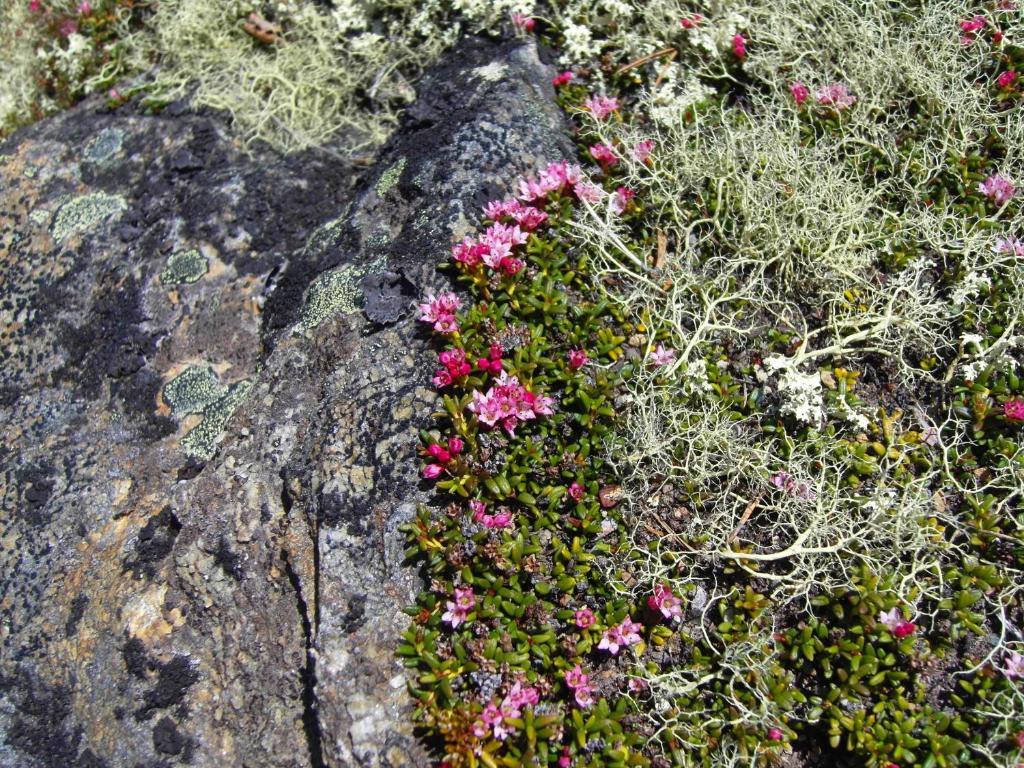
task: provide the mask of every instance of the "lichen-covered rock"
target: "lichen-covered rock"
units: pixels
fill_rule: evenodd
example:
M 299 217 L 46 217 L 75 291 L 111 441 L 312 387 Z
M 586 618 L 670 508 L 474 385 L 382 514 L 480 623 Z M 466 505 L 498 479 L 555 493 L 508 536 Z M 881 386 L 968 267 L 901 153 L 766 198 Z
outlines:
M 0 766 L 268 766 L 425 765 L 427 759 L 412 735 L 406 680 L 393 650 L 418 585 L 416 572 L 405 565 L 399 526 L 428 495 L 418 481 L 415 430 L 434 403 L 427 376 L 435 352 L 412 311 L 414 298 L 444 283 L 433 268 L 471 225 L 484 201 L 504 193 L 514 177 L 571 152 L 545 71 L 531 46 L 467 41 L 427 76 L 403 126 L 373 167 L 362 175 L 327 152 L 286 159 L 241 155 L 214 117 L 181 113 L 150 117 L 84 107 L 18 134 L 0 149 L 0 454 Z

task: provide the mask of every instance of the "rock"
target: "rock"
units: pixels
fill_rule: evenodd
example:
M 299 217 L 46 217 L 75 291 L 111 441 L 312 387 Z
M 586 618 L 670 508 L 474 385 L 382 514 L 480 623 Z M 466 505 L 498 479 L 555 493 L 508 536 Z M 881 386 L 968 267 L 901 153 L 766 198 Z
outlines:
M 573 152 L 544 69 L 530 44 L 468 40 L 424 77 L 420 97 L 374 167 L 362 174 L 327 152 L 283 159 L 267 153 L 241 154 L 216 118 L 177 111 L 157 117 L 105 111 L 92 102 L 21 132 L 0 147 L 0 413 L 0 643 L 0 766 L 377 766 L 422 766 L 429 761 L 412 732 L 412 705 L 394 649 L 408 618 L 401 612 L 420 588 L 416 570 L 405 563 L 399 525 L 431 497 L 417 476 L 417 428 L 428 424 L 435 397 L 428 381 L 437 349 L 412 310 L 416 297 L 447 286 L 434 267 L 472 226 L 487 199 L 508 194 L 514 177 Z

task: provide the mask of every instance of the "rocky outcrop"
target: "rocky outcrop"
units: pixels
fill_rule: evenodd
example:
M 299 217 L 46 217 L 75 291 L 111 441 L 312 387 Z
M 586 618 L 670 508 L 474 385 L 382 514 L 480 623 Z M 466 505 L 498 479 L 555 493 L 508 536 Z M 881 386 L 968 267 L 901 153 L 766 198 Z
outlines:
M 324 152 L 283 159 L 268 154 L 242 155 L 215 117 L 171 110 L 157 117 L 84 106 L 18 134 L 0 148 L 0 458 L 0 766 L 271 766 L 424 765 L 429 761 L 413 736 L 405 677 L 393 651 L 418 584 L 397 528 L 428 495 L 417 479 L 415 430 L 433 409 L 428 377 L 436 353 L 413 313 L 414 298 L 444 283 L 434 269 L 492 196 L 507 193 L 512 178 L 571 151 L 544 68 L 530 45 L 467 41 L 427 76 L 398 134 L 365 173 Z

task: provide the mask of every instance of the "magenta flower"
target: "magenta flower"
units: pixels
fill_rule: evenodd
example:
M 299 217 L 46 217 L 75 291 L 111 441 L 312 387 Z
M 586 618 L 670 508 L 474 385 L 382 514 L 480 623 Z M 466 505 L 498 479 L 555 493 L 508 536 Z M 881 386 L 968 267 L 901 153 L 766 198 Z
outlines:
M 583 367 L 588 361 L 587 355 L 583 349 L 576 348 L 569 351 L 568 356 L 568 366 L 571 371 L 576 371 Z
M 979 186 L 979 191 L 998 205 L 1003 205 L 1015 196 L 1016 188 L 1012 181 L 1006 177 L 998 174 L 993 174 L 984 180 Z
M 857 97 L 849 93 L 847 87 L 841 83 L 834 83 L 829 85 L 821 87 L 815 91 L 815 99 L 819 105 L 832 107 L 838 111 L 849 108 L 857 101 Z
M 697 27 L 703 19 L 702 14 L 694 14 L 688 17 L 684 17 L 680 19 L 680 24 L 683 29 L 689 30 Z
M 526 706 L 536 706 L 539 702 L 540 698 L 539 691 L 534 687 L 528 686 L 524 687 L 518 680 L 509 691 L 505 699 L 505 704 L 517 710 L 515 717 L 519 716 L 518 710 L 522 708 Z
M 1017 72 L 1010 70 L 1012 71 L 1004 71 L 997 77 L 996 82 L 999 88 L 1003 89 L 1007 89 L 1011 88 L 1017 77 Z
M 913 633 L 916 629 L 916 625 L 903 617 L 898 608 L 894 607 L 887 612 L 883 612 L 878 616 L 878 621 L 886 627 L 897 639 L 901 639 Z
M 516 377 L 502 371 L 492 388 L 485 394 L 477 390 L 473 392 L 473 401 L 467 408 L 476 415 L 479 421 L 490 428 L 500 424 L 512 437 L 519 422 L 532 420 L 540 416 L 552 415 L 554 401 L 548 397 L 530 392 L 521 385 Z
M 604 632 L 598 645 L 598 649 L 607 651 L 613 655 L 617 655 L 620 649 L 640 643 L 642 638 L 638 631 L 642 626 L 627 617 L 621 624 L 611 627 Z
M 810 97 L 810 90 L 804 83 L 798 80 L 789 85 L 789 89 L 793 99 L 798 106 L 803 104 Z
M 646 164 L 654 148 L 654 141 L 651 139 L 645 139 L 638 142 L 633 148 L 631 154 L 633 159 L 638 162 Z
M 737 33 L 732 37 L 732 50 L 734 55 L 741 60 L 745 58 L 747 54 L 746 41 L 745 37 L 741 34 Z
M 783 731 L 776 727 L 772 727 L 767 732 L 767 738 L 772 741 L 780 741 L 783 737 Z
M 458 325 L 455 319 L 455 312 L 461 307 L 461 301 L 456 294 L 449 292 L 444 292 L 437 296 L 432 293 L 428 295 L 425 302 L 419 305 L 420 321 L 434 323 L 434 330 L 441 333 L 453 333 L 458 332 Z
M 666 584 L 660 583 L 655 586 L 652 596 L 648 597 L 648 607 L 652 610 L 660 612 L 665 619 L 676 619 L 681 618 L 682 612 L 682 604 L 680 598 L 674 595 Z
M 1010 679 L 1020 678 L 1024 677 L 1024 656 L 1015 651 L 1008 654 L 1004 659 L 1005 667 L 1001 670 L 1006 677 Z
M 585 489 L 579 482 L 573 482 L 568 489 L 568 494 L 574 501 L 578 502 L 582 501 L 585 495 Z
M 574 74 L 570 71 L 565 71 L 555 76 L 552 80 L 552 85 L 557 88 L 569 84 L 574 78 Z
M 422 476 L 426 479 L 435 479 L 441 475 L 443 471 L 443 467 L 438 464 L 427 464 L 422 470 Z
M 592 96 L 585 101 L 584 105 L 586 110 L 590 112 L 596 120 L 603 121 L 614 112 L 619 109 L 619 103 L 616 98 L 603 95 Z
M 39 13 L 42 9 L 41 0 L 31 0 L 28 4 L 28 10 L 32 13 Z
M 493 221 L 497 221 L 505 217 L 512 217 L 522 210 L 523 206 L 519 200 L 513 199 L 498 201 L 497 200 L 488 202 L 484 209 L 485 216 Z
M 1004 416 L 1008 419 L 1014 421 L 1024 421 L 1024 399 L 1016 398 L 1003 403 Z
M 486 512 L 487 507 L 484 502 L 477 500 L 471 500 L 470 505 L 473 520 L 487 528 L 494 529 L 499 529 L 511 526 L 513 519 L 513 514 L 508 509 L 503 508 L 493 515 Z
M 574 619 L 577 627 L 581 629 L 586 629 L 593 625 L 596 621 L 596 618 L 590 608 L 585 607 L 575 611 Z
M 548 219 L 547 213 L 531 206 L 524 206 L 517 213 L 513 214 L 513 218 L 522 230 L 528 232 L 533 231 Z
M 629 202 L 636 197 L 636 193 L 631 189 L 625 186 L 621 186 L 616 189 L 611 201 L 611 209 L 617 215 L 621 215 L 627 207 Z
M 453 629 L 466 622 L 469 614 L 475 606 L 475 596 L 471 587 L 457 587 L 455 590 L 455 601 L 446 601 L 446 610 L 442 617 L 442 621 L 449 623 Z
M 573 690 L 576 703 L 582 708 L 586 708 L 592 705 L 594 701 L 592 694 L 593 692 L 593 687 L 590 683 L 589 676 L 582 671 L 581 667 L 578 663 L 572 670 L 567 670 L 564 674 L 566 685 Z
M 525 32 L 532 32 L 535 27 L 535 20 L 531 17 L 526 16 L 517 12 L 512 14 L 512 19 L 514 26 Z
M 987 21 L 985 17 L 981 15 L 976 15 L 970 19 L 965 21 L 961 21 L 959 25 L 962 32 L 968 35 L 972 35 L 985 28 Z
M 619 159 L 610 146 L 600 143 L 594 145 L 589 148 L 590 155 L 600 164 L 602 170 L 606 171 L 618 163 Z
M 488 252 L 488 246 L 469 237 L 466 237 L 463 241 L 452 246 L 452 256 L 455 261 L 463 264 L 468 268 L 474 267 L 480 263 Z
M 71 19 L 68 19 L 61 23 L 58 29 L 60 35 L 66 38 L 78 32 L 78 26 L 77 22 Z
M 539 175 L 537 179 L 529 178 L 520 180 L 520 199 L 528 202 L 543 199 L 554 192 L 563 192 L 582 179 L 582 171 L 578 165 L 571 165 L 564 161 L 556 163 L 551 163 Z
M 79 15 L 87 15 L 92 13 L 92 7 L 88 0 L 83 0 L 78 7 L 77 11 Z
M 650 360 L 655 366 L 660 367 L 672 364 L 676 361 L 676 350 L 664 347 L 660 342 L 650 354 Z

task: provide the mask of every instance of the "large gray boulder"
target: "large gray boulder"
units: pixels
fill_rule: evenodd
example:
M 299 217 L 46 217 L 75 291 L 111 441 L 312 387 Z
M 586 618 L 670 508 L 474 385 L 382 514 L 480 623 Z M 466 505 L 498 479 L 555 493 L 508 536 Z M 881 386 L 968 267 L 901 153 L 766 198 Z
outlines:
M 400 130 L 367 171 L 324 151 L 283 159 L 267 153 L 244 156 L 215 117 L 173 110 L 156 117 L 86 105 L 15 135 L 0 152 L 0 766 L 39 767 L 426 765 L 429 761 L 412 734 L 410 697 L 394 649 L 419 586 L 417 570 L 404 562 L 400 525 L 430 493 L 418 482 L 416 428 L 427 425 L 435 398 L 428 380 L 437 351 L 413 312 L 414 298 L 445 284 L 434 268 L 475 221 L 485 200 L 508 192 L 515 177 L 572 151 L 544 68 L 531 45 L 466 41 L 427 75 Z

